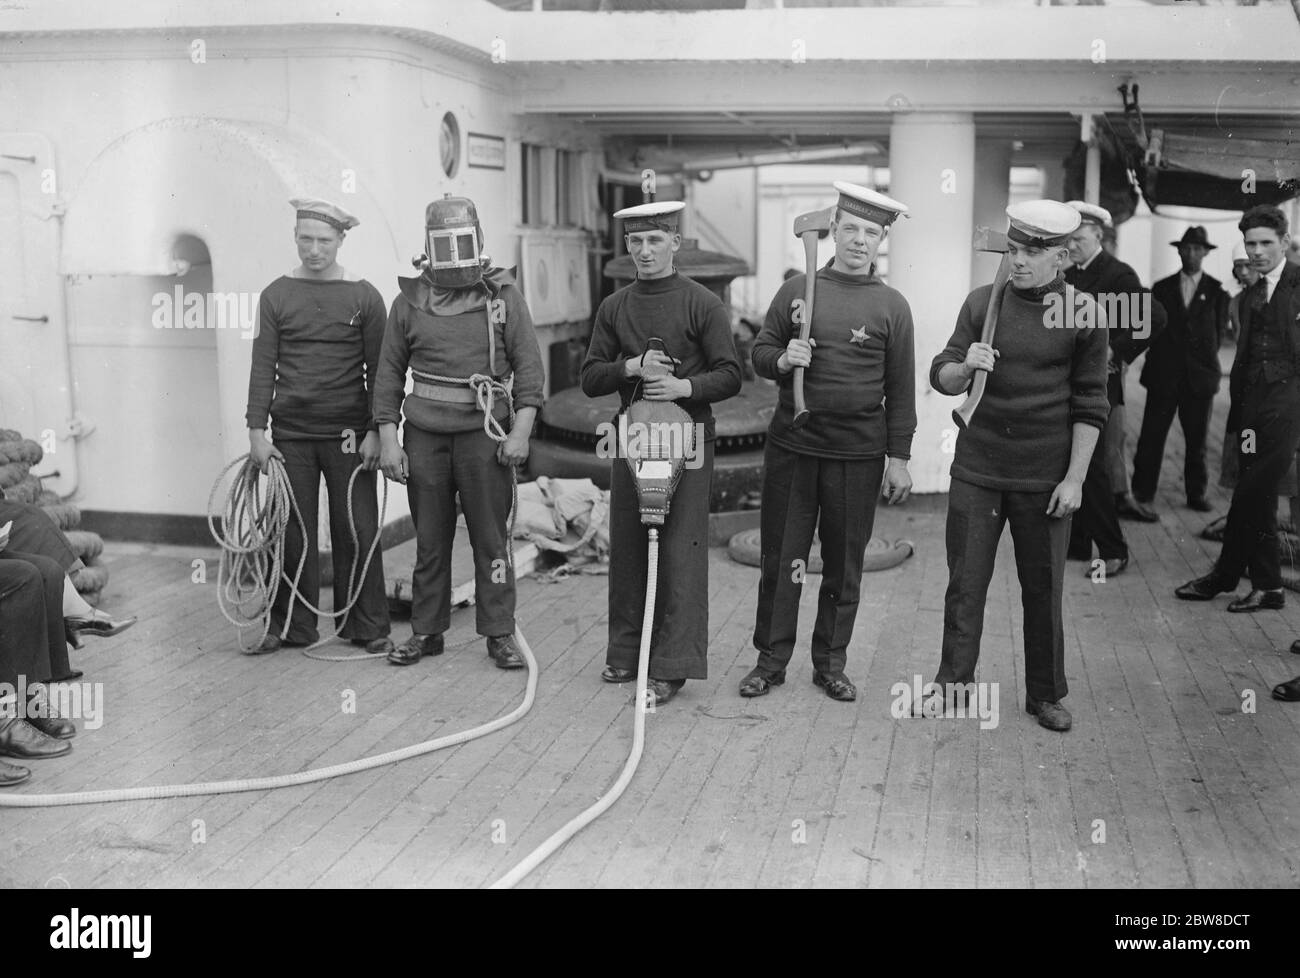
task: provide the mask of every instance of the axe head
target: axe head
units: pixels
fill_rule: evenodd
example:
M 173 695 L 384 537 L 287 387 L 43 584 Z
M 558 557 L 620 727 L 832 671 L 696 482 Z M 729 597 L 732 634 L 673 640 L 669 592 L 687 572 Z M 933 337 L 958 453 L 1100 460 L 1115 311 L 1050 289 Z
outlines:
M 973 241 L 973 250 L 996 253 L 1006 253 L 1008 249 L 1007 238 L 1005 232 L 996 231 L 984 226 L 980 226 L 975 229 Z
M 835 214 L 835 205 L 825 209 L 806 213 L 798 216 L 794 221 L 793 230 L 795 236 L 800 237 L 807 232 L 816 232 L 820 234 L 829 230 Z

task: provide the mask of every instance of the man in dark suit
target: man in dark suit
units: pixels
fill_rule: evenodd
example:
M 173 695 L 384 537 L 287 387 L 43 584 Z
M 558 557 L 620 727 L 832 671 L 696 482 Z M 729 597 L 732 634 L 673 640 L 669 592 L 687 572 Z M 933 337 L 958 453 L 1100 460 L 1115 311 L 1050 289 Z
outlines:
M 1119 444 L 1115 427 L 1123 428 L 1123 412 L 1116 409 L 1123 404 L 1122 364 L 1132 362 L 1146 347 L 1154 330 L 1150 294 L 1143 288 L 1134 269 L 1111 255 L 1101 246 L 1105 227 L 1111 226 L 1111 216 L 1105 208 L 1074 200 L 1068 204 L 1080 214 L 1081 223 L 1067 243 L 1071 264 L 1064 273 L 1066 283 L 1092 296 L 1107 315 L 1109 350 L 1107 391 L 1110 413 L 1097 448 L 1092 457 L 1084 483 L 1082 504 L 1072 523 L 1068 556 L 1090 562 L 1095 541 L 1107 578 L 1122 572 L 1128 563 L 1128 549 L 1117 516 L 1117 487 L 1111 485 L 1106 447 Z M 1143 508 L 1149 517 L 1139 512 L 1138 517 L 1154 522 L 1156 516 Z
M 1185 489 L 1188 508 L 1203 512 L 1212 509 L 1205 497 L 1208 484 L 1205 456 L 1206 438 L 1213 398 L 1218 389 L 1221 373 L 1217 353 L 1227 325 L 1228 296 L 1220 282 L 1200 269 L 1205 255 L 1216 247 L 1209 242 L 1203 226 L 1187 228 L 1181 240 L 1170 243 L 1178 248 L 1182 270 L 1154 284 L 1151 293 L 1167 314 L 1167 326 L 1153 335 L 1140 381 L 1149 391 L 1134 461 L 1133 496 L 1142 503 L 1149 503 L 1155 496 L 1167 433 L 1176 412 L 1186 443 L 1184 466 Z
M 1278 207 L 1263 204 L 1246 212 L 1239 224 L 1252 265 L 1261 276 L 1247 291 L 1242 306 L 1241 335 L 1229 381 L 1235 410 L 1240 409 L 1239 474 L 1226 524 L 1221 552 L 1211 572 L 1178 588 L 1175 595 L 1184 600 L 1210 600 L 1216 593 L 1234 591 L 1243 573 L 1249 573 L 1253 588 L 1247 597 L 1230 603 L 1228 611 L 1243 612 L 1284 607 L 1276 513 L 1279 482 L 1293 463 L 1300 438 L 1300 269 L 1284 260 L 1290 237 L 1287 219 Z M 1294 680 L 1277 688 L 1290 687 L 1300 700 L 1300 683 Z

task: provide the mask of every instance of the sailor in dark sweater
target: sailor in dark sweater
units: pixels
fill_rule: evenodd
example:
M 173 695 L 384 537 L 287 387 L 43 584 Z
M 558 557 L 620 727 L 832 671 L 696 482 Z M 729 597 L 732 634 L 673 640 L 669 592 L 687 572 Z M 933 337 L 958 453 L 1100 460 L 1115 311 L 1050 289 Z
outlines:
M 452 553 L 459 498 L 474 553 L 476 628 L 487 640 L 487 653 L 499 669 L 519 669 L 527 665 L 514 639 L 516 588 L 508 527 L 514 480 L 512 467 L 526 462 L 535 415 L 543 402 L 543 370 L 538 342 L 526 302 L 507 270 L 489 267 L 481 252 L 483 238 L 473 201 L 449 195 L 426 207 L 427 265 L 419 277 L 399 279 L 401 294 L 394 300 L 385 333 L 376 386 L 375 415 L 382 439 L 382 466 L 387 478 L 406 484 L 418 544 L 413 583 L 412 637 L 388 656 L 395 665 L 410 665 L 425 655 L 441 655 L 450 618 Z M 410 396 L 405 395 L 407 369 L 415 376 Z M 404 413 L 403 445 L 398 443 L 397 422 Z M 513 374 L 513 391 L 504 386 Z
M 277 279 L 261 293 L 258 332 L 253 343 L 247 413 L 252 461 L 263 469 L 272 455 L 281 459 L 307 531 L 306 559 L 298 589 L 314 606 L 319 600 L 318 503 L 321 477 L 326 480 L 332 545 L 334 608 L 347 605 L 354 551 L 348 524 L 348 484 L 353 471 L 361 464 L 352 495 L 352 509 L 359 548 L 364 555 L 378 533 L 377 472 L 380 445 L 371 410 L 376 365 L 384 328 L 384 304 L 379 292 L 368 281 L 351 277 L 336 261 L 346 230 L 357 225 L 357 219 L 328 201 L 296 198 L 295 238 L 301 264 L 290 273 Z M 392 649 L 381 549 L 376 548 L 357 600 L 338 634 L 373 653 L 384 653 Z M 309 645 L 318 640 L 316 614 L 295 599 L 285 643 L 293 646 Z M 272 606 L 269 632 L 254 654 L 278 650 L 290 600 L 290 588 L 281 580 Z M 301 559 L 303 544 L 296 518 L 288 521 L 283 568 L 292 577 Z M 274 445 L 266 439 L 268 416 L 273 426 Z
M 800 595 L 815 528 L 821 542 L 822 571 L 817 613 L 811 644 L 814 682 L 835 700 L 854 701 L 857 690 L 843 673 L 858 608 L 863 559 L 883 482 L 889 503 L 903 503 L 912 487 L 907 467 L 916 420 L 913 324 L 908 301 L 874 275 L 875 256 L 892 223 L 907 206 L 867 188 L 837 181 L 838 201 L 832 229 L 836 257 L 817 273 L 809 341 L 798 338 L 807 277 L 798 274 L 785 282 L 773 299 L 751 355 L 756 374 L 779 381 L 779 403 L 767 434 L 761 518 L 761 575 L 753 642 L 759 653 L 757 666 L 739 683 L 741 696 L 760 696 L 783 682 L 796 640 Z M 794 429 L 793 372 L 805 367 L 804 391 L 810 416 L 804 427 Z
M 649 688 L 657 705 L 670 701 L 687 679 L 707 679 L 708 609 L 708 512 L 713 459 L 714 422 L 710 405 L 737 394 L 743 380 L 726 308 L 711 291 L 675 271 L 672 258 L 681 246 L 678 222 L 683 203 L 658 202 L 620 210 L 613 216 L 624 220 L 625 243 L 637 269 L 637 279 L 601 302 L 581 375 L 583 392 L 592 397 L 619 392 L 624 409 L 639 394 L 649 400 L 672 401 L 685 410 L 704 433 L 701 463 L 686 465 L 674 494 L 669 515 L 660 536 L 656 610 L 650 649 Z M 636 679 L 648 570 L 647 532 L 641 522 L 636 487 L 624 458 L 611 459 L 610 561 L 607 666 L 601 677 L 611 683 Z M 660 338 L 668 354 L 647 348 L 649 339 Z
M 992 288 L 978 287 L 963 303 L 953 336 L 931 364 L 930 383 L 939 392 L 954 395 L 967 391 L 977 370 L 989 371 L 983 397 L 968 427 L 958 435 L 952 467 L 946 539 L 950 577 L 946 595 L 942 659 L 935 682 L 951 695 L 969 694 L 979 654 L 986 597 L 1003 528 L 1010 521 L 1021 591 L 1024 620 L 1026 708 L 1046 729 L 1069 730 L 1072 718 L 1060 701 L 1066 694 L 1061 596 L 1071 514 L 1079 509 L 1088 464 L 1108 413 L 1106 374 L 1108 339 L 1103 319 L 1089 295 L 1076 294 L 1081 314 L 1061 316 L 1066 288 L 1061 272 L 1067 259 L 1066 239 L 1079 223 L 1079 214 L 1061 202 L 1039 200 L 1009 206 L 1008 244 L 1011 273 L 991 345 L 979 342 Z

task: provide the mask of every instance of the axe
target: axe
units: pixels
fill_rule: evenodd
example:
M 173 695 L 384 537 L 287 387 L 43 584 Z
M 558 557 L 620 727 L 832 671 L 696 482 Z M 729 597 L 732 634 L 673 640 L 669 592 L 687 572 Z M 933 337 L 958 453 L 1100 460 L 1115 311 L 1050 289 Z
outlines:
M 835 213 L 835 206 L 825 209 L 802 214 L 795 219 L 793 229 L 795 236 L 801 239 L 804 245 L 806 278 L 804 302 L 799 338 L 805 341 L 809 339 L 815 294 L 817 254 L 817 243 L 820 234 L 829 230 Z M 792 428 L 799 429 L 807 422 L 809 415 L 804 396 L 804 367 L 799 366 L 794 368 L 793 389 L 795 413 Z
M 1001 260 L 994 279 L 992 290 L 984 319 L 980 341 L 985 344 L 992 344 L 1003 295 L 1010 276 L 1010 262 L 1005 234 L 985 227 L 976 227 L 973 243 L 974 250 L 1001 254 Z M 969 425 L 974 412 L 980 403 L 987 381 L 987 371 L 977 369 L 965 402 L 951 413 L 959 430 L 965 430 Z

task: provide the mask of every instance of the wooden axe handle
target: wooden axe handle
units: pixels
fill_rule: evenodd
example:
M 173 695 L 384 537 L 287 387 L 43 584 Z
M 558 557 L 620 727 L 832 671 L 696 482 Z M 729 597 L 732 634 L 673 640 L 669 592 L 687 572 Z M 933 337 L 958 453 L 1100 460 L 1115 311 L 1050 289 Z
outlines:
M 801 340 L 807 341 L 810 335 L 816 280 L 816 270 L 818 239 L 818 231 L 814 228 L 801 233 L 805 251 L 806 277 L 804 303 L 799 334 Z M 804 367 L 799 366 L 794 369 L 793 388 L 795 415 L 793 423 L 795 428 L 803 427 L 810 415 L 805 402 L 804 385 Z
M 1004 252 L 995 277 L 983 324 L 980 342 L 991 345 L 994 339 L 997 320 L 999 314 L 1003 296 L 1010 274 L 1010 255 Z M 981 400 L 986 385 L 988 373 L 983 370 L 977 370 L 965 402 L 958 408 L 954 410 L 952 416 L 959 429 L 964 431 L 969 425 L 972 417 Z

